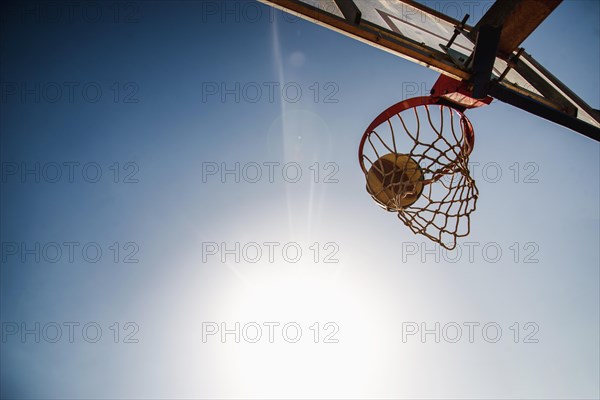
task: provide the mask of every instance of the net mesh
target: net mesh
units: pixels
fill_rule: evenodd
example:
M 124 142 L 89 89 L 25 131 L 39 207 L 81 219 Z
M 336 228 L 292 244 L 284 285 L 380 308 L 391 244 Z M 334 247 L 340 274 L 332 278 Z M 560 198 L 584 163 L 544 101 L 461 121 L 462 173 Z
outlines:
M 458 237 L 466 237 L 470 232 L 470 214 L 475 211 L 478 192 L 475 182 L 469 174 L 468 159 L 473 143 L 473 133 L 471 124 L 462 112 L 448 106 L 427 104 L 409 108 L 392 114 L 377 126 L 365 133 L 360 151 L 361 165 L 367 179 L 367 189 L 375 201 L 388 211 L 397 212 L 399 219 L 416 234 L 421 234 L 448 249 L 454 249 Z

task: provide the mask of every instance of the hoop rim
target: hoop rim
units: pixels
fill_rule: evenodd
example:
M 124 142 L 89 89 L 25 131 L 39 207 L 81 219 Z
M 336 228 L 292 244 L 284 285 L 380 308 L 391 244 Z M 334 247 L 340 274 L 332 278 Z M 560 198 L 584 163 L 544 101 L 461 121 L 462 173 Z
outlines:
M 364 146 L 368 137 L 375 129 L 386 121 L 406 110 L 422 106 L 437 105 L 450 108 L 461 116 L 461 123 L 464 123 L 463 135 L 464 143 L 461 150 L 466 158 L 470 155 L 474 146 L 474 132 L 472 124 L 462 110 L 448 102 L 441 101 L 442 98 L 430 96 L 422 96 L 404 100 L 391 106 L 376 117 L 364 132 L 360 142 L 358 152 L 359 162 L 362 170 L 366 175 L 367 171 L 364 164 L 363 155 Z

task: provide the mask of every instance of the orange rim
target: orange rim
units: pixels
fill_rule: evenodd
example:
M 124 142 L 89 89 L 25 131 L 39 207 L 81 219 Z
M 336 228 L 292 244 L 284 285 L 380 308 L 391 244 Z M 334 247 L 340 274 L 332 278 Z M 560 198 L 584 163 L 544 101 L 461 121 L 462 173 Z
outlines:
M 463 136 L 464 142 L 462 148 L 463 156 L 468 157 L 471 153 L 474 146 L 474 131 L 471 123 L 464 113 L 457 108 L 445 102 L 441 103 L 440 98 L 436 98 L 429 96 L 422 96 L 409 99 L 400 102 L 390 107 L 377 116 L 365 131 L 361 139 L 358 150 L 359 162 L 362 170 L 366 174 L 367 170 L 364 164 L 363 155 L 364 146 L 369 135 L 379 126 L 393 117 L 408 109 L 430 105 L 438 105 L 450 108 L 460 116 L 463 127 Z

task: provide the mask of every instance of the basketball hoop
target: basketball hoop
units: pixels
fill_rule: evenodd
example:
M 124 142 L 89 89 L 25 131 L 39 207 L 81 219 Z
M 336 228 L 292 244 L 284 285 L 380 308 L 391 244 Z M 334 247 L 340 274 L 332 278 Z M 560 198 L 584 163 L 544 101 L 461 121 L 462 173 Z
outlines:
M 359 146 L 359 161 L 366 179 L 366 189 L 374 200 L 387 211 L 396 212 L 399 218 L 416 234 L 420 234 L 450 250 L 455 247 L 457 238 L 467 236 L 470 231 L 470 215 L 476 208 L 478 190 L 468 170 L 468 158 L 474 147 L 474 131 L 471 123 L 463 113 L 464 107 L 437 97 L 418 97 L 403 101 L 389 108 L 378 116 L 365 131 Z

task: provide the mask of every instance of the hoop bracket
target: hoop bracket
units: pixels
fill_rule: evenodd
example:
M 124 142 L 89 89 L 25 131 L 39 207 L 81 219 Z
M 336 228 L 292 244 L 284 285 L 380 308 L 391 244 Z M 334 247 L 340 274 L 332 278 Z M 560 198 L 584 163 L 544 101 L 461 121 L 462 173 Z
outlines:
M 438 79 L 431 90 L 431 96 L 436 99 L 444 99 L 453 103 L 465 109 L 475 108 L 488 105 L 492 102 L 493 98 L 488 96 L 482 99 L 477 99 L 472 96 L 472 85 L 465 81 L 459 81 L 445 75 L 440 75 Z

